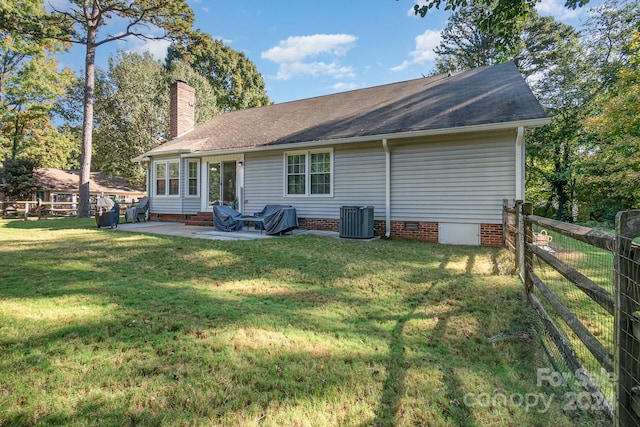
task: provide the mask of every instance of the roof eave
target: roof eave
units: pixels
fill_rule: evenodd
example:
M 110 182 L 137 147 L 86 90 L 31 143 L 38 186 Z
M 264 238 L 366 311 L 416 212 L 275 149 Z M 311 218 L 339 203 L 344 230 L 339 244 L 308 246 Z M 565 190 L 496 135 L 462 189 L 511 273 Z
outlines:
M 131 159 L 134 162 L 143 162 L 150 161 L 152 157 L 173 155 L 177 154 L 181 156 L 192 152 L 192 149 L 174 149 L 170 150 L 153 152 L 147 152 L 142 155 Z
M 233 153 L 242 153 L 288 149 L 295 149 L 322 146 L 347 144 L 357 142 L 370 142 L 374 141 L 411 138 L 475 132 L 485 132 L 509 129 L 516 129 L 520 127 L 529 128 L 533 128 L 548 125 L 551 121 L 549 117 L 500 123 L 495 123 L 448 128 L 404 132 L 385 134 L 381 134 L 344 138 L 269 145 L 253 147 L 245 147 L 234 149 L 200 151 L 181 154 L 181 157 L 187 158 L 208 156 Z M 174 153 L 168 151 L 157 154 L 162 156 Z M 149 160 L 148 156 L 145 160 Z

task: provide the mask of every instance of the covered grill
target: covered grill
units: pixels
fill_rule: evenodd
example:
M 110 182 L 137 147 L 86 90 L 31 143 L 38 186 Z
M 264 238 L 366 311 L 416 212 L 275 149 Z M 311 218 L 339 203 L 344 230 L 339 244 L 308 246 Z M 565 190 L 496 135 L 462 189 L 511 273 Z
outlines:
M 95 216 L 96 220 L 96 224 L 98 228 L 103 227 L 118 228 L 120 212 L 119 204 L 107 197 L 99 197 L 96 202 L 96 212 Z

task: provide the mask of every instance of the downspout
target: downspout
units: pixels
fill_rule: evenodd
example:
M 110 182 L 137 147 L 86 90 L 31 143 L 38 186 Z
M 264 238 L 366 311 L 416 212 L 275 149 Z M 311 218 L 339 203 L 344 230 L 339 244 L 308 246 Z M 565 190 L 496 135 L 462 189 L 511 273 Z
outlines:
M 516 146 L 515 173 L 516 184 L 515 199 L 524 201 L 525 195 L 525 155 L 524 136 L 525 132 L 523 126 L 517 128 Z
M 385 216 L 386 214 L 385 222 L 386 220 L 385 238 L 390 238 L 391 230 L 391 155 L 387 140 L 385 137 L 382 141 L 382 143 L 385 153 Z

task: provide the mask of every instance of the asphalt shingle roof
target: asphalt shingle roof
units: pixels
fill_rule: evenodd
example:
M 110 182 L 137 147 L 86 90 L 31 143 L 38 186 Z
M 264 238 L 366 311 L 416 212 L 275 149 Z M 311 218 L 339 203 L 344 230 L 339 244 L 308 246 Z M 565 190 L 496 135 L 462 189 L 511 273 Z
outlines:
M 53 168 L 38 168 L 35 173 L 41 186 L 46 189 L 52 191 L 78 192 L 79 184 L 79 171 L 57 169 Z M 131 186 L 122 178 L 118 177 L 108 176 L 98 172 L 90 172 L 90 188 L 93 193 L 101 192 L 126 194 L 130 193 L 135 194 L 140 194 L 145 192 L 145 188 L 138 186 Z
M 402 82 L 221 114 L 198 126 L 190 132 L 145 154 L 151 156 L 174 150 L 186 150 L 190 152 L 237 151 L 259 147 L 306 142 L 339 140 L 347 138 L 366 137 L 482 125 L 541 120 L 547 115 L 512 62 L 493 66 L 478 68 L 453 74 L 428 77 Z

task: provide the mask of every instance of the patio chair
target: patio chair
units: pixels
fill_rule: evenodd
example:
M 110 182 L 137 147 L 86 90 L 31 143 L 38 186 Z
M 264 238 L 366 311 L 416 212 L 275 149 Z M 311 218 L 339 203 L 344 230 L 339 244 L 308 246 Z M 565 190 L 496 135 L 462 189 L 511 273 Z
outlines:
M 256 230 L 265 230 L 264 222 L 265 218 L 275 213 L 284 208 L 293 208 L 289 205 L 267 204 L 262 210 L 253 214 L 253 217 L 248 217 L 248 219 L 252 219 L 254 221 L 254 225 Z
M 215 230 L 229 232 L 242 230 L 243 224 L 241 213 L 226 205 L 213 205 L 213 221 Z
M 293 229 L 298 228 L 298 222 L 296 209 L 293 207 L 288 207 L 282 206 L 280 208 L 265 216 L 262 222 L 267 235 L 282 235 L 293 230 Z
M 137 205 L 125 209 L 125 224 L 130 218 L 132 223 L 142 220 L 142 221 L 146 221 L 147 212 L 149 208 L 150 202 L 149 197 L 144 196 L 140 199 Z
M 294 207 L 290 205 L 277 205 L 266 205 L 262 211 L 254 213 L 253 217 L 246 218 L 254 221 L 255 229 L 263 231 L 270 235 L 281 235 L 298 227 L 297 213 Z

